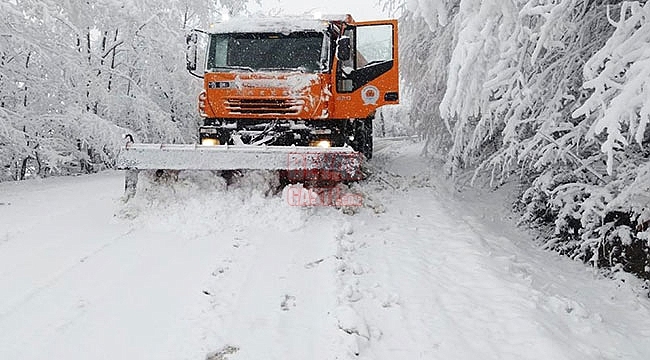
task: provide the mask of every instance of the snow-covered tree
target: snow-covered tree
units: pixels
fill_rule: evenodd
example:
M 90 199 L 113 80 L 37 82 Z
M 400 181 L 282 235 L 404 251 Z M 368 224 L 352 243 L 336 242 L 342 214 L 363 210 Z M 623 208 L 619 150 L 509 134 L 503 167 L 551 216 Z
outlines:
M 193 141 L 197 124 L 195 112 L 196 100 L 200 84 L 184 71 L 184 35 L 193 27 L 205 27 L 224 13 L 236 14 L 246 10 L 247 2 L 202 0 L 134 1 L 120 0 L 114 1 L 0 0 L 0 11 L 4 17 L 0 27 L 0 164 L 2 168 L 0 180 L 25 178 L 32 171 L 41 175 L 95 170 L 112 166 L 115 152 L 121 144 L 121 134 L 129 132 L 144 141 Z
M 411 115 L 429 141 L 428 150 L 446 159 L 451 175 L 473 170 L 475 180 L 486 179 L 496 185 L 517 175 L 528 188 L 522 198 L 523 218 L 531 222 L 553 224 L 548 245 L 572 256 L 599 265 L 621 267 L 650 278 L 650 260 L 648 243 L 649 199 L 642 195 L 648 186 L 638 180 L 647 178 L 648 108 L 650 101 L 647 95 L 649 42 L 647 26 L 649 6 L 643 2 L 592 0 L 407 0 L 389 2 L 393 8 L 402 8 L 402 73 L 413 97 Z

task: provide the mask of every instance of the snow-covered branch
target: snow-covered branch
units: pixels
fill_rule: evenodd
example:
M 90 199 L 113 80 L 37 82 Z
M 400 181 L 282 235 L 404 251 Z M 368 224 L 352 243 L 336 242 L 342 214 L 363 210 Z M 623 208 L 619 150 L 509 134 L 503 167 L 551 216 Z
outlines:
M 619 21 L 614 23 L 616 29 L 605 45 L 585 64 L 584 71 L 585 82 L 583 87 L 594 91 L 592 95 L 573 113 L 573 117 L 590 116 L 595 120 L 591 129 L 594 135 L 606 132 L 606 139 L 602 145 L 602 150 L 607 156 L 607 171 L 611 175 L 614 169 L 614 155 L 635 140 L 640 147 L 649 140 L 646 132 L 650 118 L 650 2 L 643 5 L 636 2 L 624 2 L 621 7 Z

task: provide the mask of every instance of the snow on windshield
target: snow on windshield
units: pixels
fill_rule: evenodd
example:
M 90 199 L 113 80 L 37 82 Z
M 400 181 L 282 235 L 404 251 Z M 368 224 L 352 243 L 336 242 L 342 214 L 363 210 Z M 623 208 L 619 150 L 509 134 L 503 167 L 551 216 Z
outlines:
M 258 33 L 262 32 L 271 33 L 281 33 L 286 35 L 293 32 L 304 31 L 323 31 L 327 29 L 328 25 L 327 21 L 312 19 L 301 19 L 277 17 L 257 18 L 235 17 L 227 21 L 213 25 L 210 29 L 212 33 L 239 33 L 243 32 L 252 33 Z
M 292 69 L 311 72 L 320 70 L 327 67 L 322 54 L 324 34 L 320 32 L 302 32 L 293 32 L 287 35 L 279 33 L 241 33 L 219 34 L 212 35 L 208 59 L 208 69 L 218 70 L 224 68 L 246 69 L 250 71 L 259 70 L 285 70 Z

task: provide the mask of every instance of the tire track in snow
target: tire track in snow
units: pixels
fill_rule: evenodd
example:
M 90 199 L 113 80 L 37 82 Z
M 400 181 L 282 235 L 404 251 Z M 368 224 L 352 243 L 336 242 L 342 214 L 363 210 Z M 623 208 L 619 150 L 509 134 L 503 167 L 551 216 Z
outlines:
M 330 209 L 321 209 L 308 216 L 302 228 L 292 231 L 273 229 L 273 237 L 255 225 L 241 231 L 241 236 L 249 245 L 242 249 L 233 249 L 224 255 L 229 259 L 229 270 L 210 283 L 210 293 L 214 295 L 212 301 L 215 306 L 212 310 L 220 320 L 222 330 L 211 334 L 218 340 L 214 347 L 236 346 L 239 350 L 227 359 L 267 359 L 334 358 L 338 355 L 337 336 L 335 320 L 331 313 L 335 306 L 336 294 L 336 275 L 334 257 L 336 243 L 331 223 Z

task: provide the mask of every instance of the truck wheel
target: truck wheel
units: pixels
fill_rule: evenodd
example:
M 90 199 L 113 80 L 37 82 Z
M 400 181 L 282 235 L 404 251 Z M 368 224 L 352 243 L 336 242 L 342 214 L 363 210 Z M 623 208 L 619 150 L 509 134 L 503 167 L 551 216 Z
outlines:
M 369 160 L 371 159 L 373 150 L 372 127 L 372 117 L 364 120 L 356 120 L 351 128 L 351 131 L 354 136 L 354 141 L 350 144 L 354 150 L 361 153 Z

